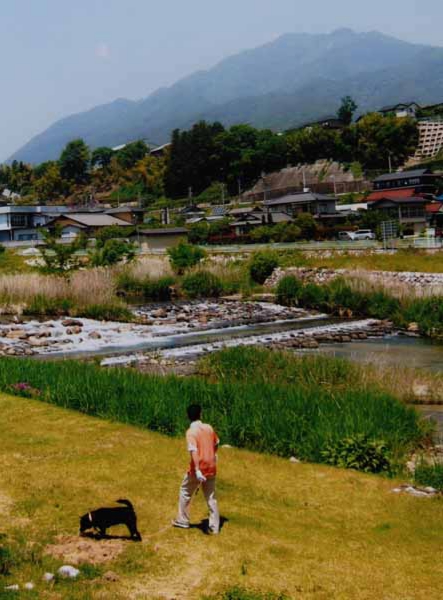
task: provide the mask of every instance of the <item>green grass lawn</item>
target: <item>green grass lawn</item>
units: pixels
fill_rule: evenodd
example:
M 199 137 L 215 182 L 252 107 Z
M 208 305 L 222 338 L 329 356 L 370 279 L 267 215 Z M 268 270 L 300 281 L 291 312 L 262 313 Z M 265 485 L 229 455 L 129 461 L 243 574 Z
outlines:
M 188 461 L 184 441 L 72 412 L 39 401 L 0 395 L 0 467 L 0 530 L 20 560 L 6 583 L 35 581 L 37 590 L 20 594 L 20 598 L 118 599 L 123 598 L 201 598 L 237 585 L 252 590 L 283 592 L 293 598 L 324 600 L 374 599 L 427 600 L 441 598 L 443 575 L 440 560 L 443 531 L 443 503 L 438 499 L 419 499 L 390 493 L 396 482 L 385 478 L 307 464 L 293 464 L 285 459 L 222 447 L 219 459 L 219 500 L 222 514 L 228 519 L 219 537 L 207 537 L 197 528 L 185 531 L 169 528 L 170 519 L 174 517 L 179 483 Z M 145 540 L 140 544 L 128 542 L 118 558 L 98 568 L 82 567 L 83 579 L 49 586 L 41 582 L 42 572 L 56 569 L 63 561 L 44 556 L 44 549 L 60 535 L 76 537 L 78 530 L 78 516 L 92 508 L 108 504 L 119 497 L 131 498 L 138 513 L 140 530 Z M 197 524 L 206 514 L 201 495 L 195 499 L 193 518 Z M 119 582 L 105 583 L 101 573 L 112 569 L 119 577 Z M 0 598 L 4 581 L 0 575 Z
M 26 258 L 20 255 L 14 250 L 8 249 L 1 253 L 0 254 L 0 274 L 9 274 L 21 272 L 28 272 L 32 270 L 30 266 L 26 264 Z
M 319 268 L 324 268 L 339 269 L 337 268 L 372 270 L 389 271 L 408 271 L 434 273 L 439 273 L 443 272 L 443 252 L 437 252 L 429 254 L 419 250 L 400 250 L 392 254 L 373 254 L 369 252 L 361 253 L 353 255 L 349 253 L 334 253 L 330 258 L 318 257 L 314 255 L 306 258 L 302 253 L 287 251 L 282 254 L 281 262 L 283 267 L 298 266 L 305 266 Z

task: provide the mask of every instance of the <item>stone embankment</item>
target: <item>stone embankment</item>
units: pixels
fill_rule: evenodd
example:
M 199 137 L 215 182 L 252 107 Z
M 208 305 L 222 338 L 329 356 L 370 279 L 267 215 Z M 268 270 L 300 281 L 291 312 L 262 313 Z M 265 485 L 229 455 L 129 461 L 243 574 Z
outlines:
M 429 289 L 430 286 L 435 288 L 440 286 L 443 291 L 443 273 L 398 272 L 390 271 L 362 271 L 346 269 L 335 269 L 300 267 L 293 267 L 285 269 L 277 268 L 265 283 L 265 287 L 270 288 L 276 286 L 283 277 L 287 275 L 293 275 L 306 282 L 320 284 L 326 284 L 337 278 L 342 277 L 352 279 L 359 278 L 363 278 L 367 281 L 382 285 L 387 285 L 391 286 L 397 284 L 411 286 L 417 289 Z

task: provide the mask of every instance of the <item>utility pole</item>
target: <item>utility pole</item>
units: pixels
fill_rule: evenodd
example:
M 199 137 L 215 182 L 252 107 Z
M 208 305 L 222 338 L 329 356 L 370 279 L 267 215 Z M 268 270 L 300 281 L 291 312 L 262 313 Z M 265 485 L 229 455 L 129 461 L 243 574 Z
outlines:
M 225 185 L 223 182 L 221 185 L 221 193 L 222 205 L 226 204 L 225 203 Z
M 238 195 L 240 199 L 240 197 L 242 192 L 241 179 L 239 176 L 237 180 L 238 186 Z
M 391 154 L 392 154 L 389 150 L 388 155 L 388 161 L 389 169 L 389 173 L 392 173 L 392 165 Z
M 189 205 L 193 204 L 192 203 L 192 201 L 193 193 L 191 185 L 188 189 L 188 195 Z

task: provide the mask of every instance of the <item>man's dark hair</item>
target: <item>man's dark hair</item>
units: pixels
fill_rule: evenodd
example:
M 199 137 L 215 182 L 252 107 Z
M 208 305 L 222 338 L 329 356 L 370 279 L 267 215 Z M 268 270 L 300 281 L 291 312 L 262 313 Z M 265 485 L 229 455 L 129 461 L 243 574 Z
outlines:
M 187 411 L 188 418 L 189 418 L 191 422 L 193 422 L 199 420 L 201 416 L 202 409 L 200 405 L 196 404 L 193 404 L 188 406 Z

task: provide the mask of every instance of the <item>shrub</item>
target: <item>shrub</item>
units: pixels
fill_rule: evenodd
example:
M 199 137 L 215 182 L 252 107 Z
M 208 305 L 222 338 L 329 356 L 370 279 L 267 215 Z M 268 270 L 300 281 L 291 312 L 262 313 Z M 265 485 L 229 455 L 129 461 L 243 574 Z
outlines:
M 182 288 L 186 295 L 190 298 L 204 297 L 213 298 L 220 296 L 223 292 L 223 286 L 221 280 L 213 274 L 204 270 L 191 273 L 185 276 L 182 281 Z
M 76 310 L 76 315 L 96 320 L 129 322 L 134 320 L 134 315 L 130 310 L 123 305 L 117 304 L 95 304 Z
M 294 276 L 288 275 L 282 278 L 278 283 L 276 292 L 277 298 L 278 303 L 282 304 L 286 306 L 294 306 L 298 304 L 298 300 L 300 292 L 302 288 L 302 284 L 300 280 Z
M 130 261 L 134 259 L 135 255 L 135 249 L 134 245 L 123 240 L 117 239 L 109 239 L 104 242 L 102 246 L 97 248 L 91 255 L 91 264 L 96 267 L 101 266 L 110 266 L 123 261 Z
M 414 478 L 416 483 L 423 486 L 430 486 L 440 491 L 443 491 L 443 464 L 427 464 L 422 461 L 417 464 L 416 466 Z
M 300 213 L 295 220 L 295 225 L 300 229 L 302 238 L 308 240 L 313 239 L 317 233 L 318 227 L 317 223 L 314 218 L 310 213 Z
M 299 301 L 301 305 L 307 308 L 319 309 L 323 309 L 327 299 L 327 294 L 323 287 L 313 283 L 308 283 L 302 287 L 299 293 Z
M 142 289 L 142 281 L 136 277 L 132 273 L 125 271 L 119 274 L 116 282 L 117 292 L 119 294 L 132 294 L 136 295 L 141 293 Z
M 0 254 L 1 254 L 5 253 L 6 249 L 4 245 L 0 243 Z
M 39 294 L 32 299 L 25 308 L 23 312 L 25 315 L 44 316 L 60 316 L 69 314 L 73 309 L 74 305 L 73 301 L 67 298 L 63 299 L 54 298 L 50 298 L 42 294 Z
M 381 319 L 393 319 L 400 310 L 400 304 L 399 300 L 390 296 L 382 291 L 377 291 L 369 294 L 367 312 L 368 316 Z
M 169 301 L 172 296 L 172 289 L 175 283 L 174 277 L 164 277 L 156 280 L 152 279 L 147 279 L 142 282 L 141 287 L 142 292 L 145 299 L 155 301 Z
M 191 245 L 181 241 L 178 245 L 172 248 L 168 249 L 168 253 L 173 270 L 179 274 L 183 274 L 188 269 L 200 263 L 206 255 L 205 251 L 197 246 Z
M 262 285 L 278 266 L 279 262 L 278 255 L 269 251 L 255 253 L 250 261 L 249 268 L 250 275 L 253 281 Z
M 354 436 L 345 438 L 331 443 L 321 452 L 324 462 L 333 466 L 344 468 L 353 469 L 369 473 L 391 472 L 391 464 L 386 444 L 382 441 L 377 441 L 371 440 L 366 434 L 359 434 Z

